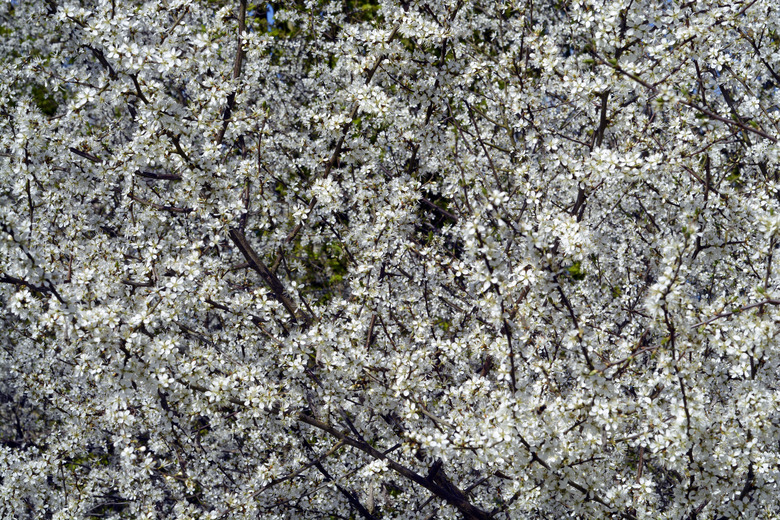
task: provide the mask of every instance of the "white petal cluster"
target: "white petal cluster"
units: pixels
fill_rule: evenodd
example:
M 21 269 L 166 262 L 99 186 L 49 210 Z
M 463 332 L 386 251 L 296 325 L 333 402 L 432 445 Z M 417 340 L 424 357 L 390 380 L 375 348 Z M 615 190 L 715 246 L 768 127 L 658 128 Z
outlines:
M 780 388 L 780 151 L 780 46 L 777 7 L 771 0 L 744 2 L 641 0 L 498 1 L 308 0 L 269 3 L 240 0 L 19 1 L 0 4 L 0 518 L 67 519 L 578 518 L 669 519 L 780 518 Z

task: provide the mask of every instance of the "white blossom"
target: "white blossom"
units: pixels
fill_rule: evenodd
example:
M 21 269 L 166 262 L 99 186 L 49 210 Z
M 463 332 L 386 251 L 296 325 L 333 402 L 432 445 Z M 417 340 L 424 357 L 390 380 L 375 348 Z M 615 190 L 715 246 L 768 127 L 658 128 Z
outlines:
M 780 407 L 778 330 L 778 119 L 780 55 L 774 2 L 554 1 L 279 1 L 269 28 L 269 5 L 241 0 L 5 1 L 0 6 L 0 331 L 0 516 L 18 518 L 519 518 L 777 518 Z

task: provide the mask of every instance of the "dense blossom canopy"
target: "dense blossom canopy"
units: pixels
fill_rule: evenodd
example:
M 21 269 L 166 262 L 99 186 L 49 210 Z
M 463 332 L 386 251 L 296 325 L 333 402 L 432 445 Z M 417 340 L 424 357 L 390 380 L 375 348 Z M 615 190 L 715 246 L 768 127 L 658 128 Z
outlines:
M 773 256 L 780 236 L 780 14 L 774 0 L 421 0 L 252 2 L 247 0 L 19 0 L 0 3 L 0 516 L 4 518 L 339 519 L 708 519 L 780 517 L 779 268 Z

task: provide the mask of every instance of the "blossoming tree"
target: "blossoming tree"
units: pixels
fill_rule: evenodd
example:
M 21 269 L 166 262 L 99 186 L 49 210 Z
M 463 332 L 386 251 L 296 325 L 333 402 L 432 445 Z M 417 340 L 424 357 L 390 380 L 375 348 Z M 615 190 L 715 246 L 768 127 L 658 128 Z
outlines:
M 683 519 L 778 518 L 780 369 L 778 268 L 773 255 L 780 235 L 780 15 L 774 1 L 621 0 L 289 1 L 269 6 L 245 0 L 19 0 L 0 4 L 0 418 L 0 517 L 7 518 L 217 519 L 250 518 Z

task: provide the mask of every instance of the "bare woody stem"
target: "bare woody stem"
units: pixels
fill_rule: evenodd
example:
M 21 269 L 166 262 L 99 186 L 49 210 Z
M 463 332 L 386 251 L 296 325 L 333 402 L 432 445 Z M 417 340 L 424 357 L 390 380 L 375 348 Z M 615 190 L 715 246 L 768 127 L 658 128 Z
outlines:
M 255 251 L 254 251 L 241 230 L 237 228 L 231 228 L 229 234 L 230 238 L 242 253 L 252 269 L 256 271 L 270 290 L 275 299 L 283 305 L 295 322 L 298 322 L 298 310 L 295 304 L 285 293 L 284 287 L 278 278 L 262 261 Z M 308 323 L 312 320 L 309 316 L 301 311 L 300 314 L 304 321 Z
M 763 301 L 743 306 L 733 311 L 720 313 L 706 320 L 701 321 L 689 327 L 692 329 L 709 324 L 721 318 L 727 318 L 745 311 L 748 310 L 766 305 L 772 305 L 776 306 L 780 305 L 780 300 L 776 299 L 767 299 Z
M 389 468 L 400 475 L 416 483 L 458 509 L 465 520 L 487 520 L 492 517 L 489 513 L 471 504 L 464 493 L 452 484 L 443 473 L 440 462 L 432 467 L 429 475 L 424 477 L 389 458 L 382 452 L 374 448 L 367 443 L 347 436 L 335 427 L 304 414 L 299 414 L 300 421 L 328 433 L 340 441 L 361 451 L 378 460 L 383 460 L 387 462 Z
M 238 19 L 238 36 L 237 47 L 232 76 L 233 81 L 240 77 L 244 54 L 242 35 L 246 30 L 245 19 L 246 21 L 247 0 L 240 0 Z M 236 92 L 234 91 L 227 96 L 227 105 L 223 114 L 223 124 L 217 137 L 216 142 L 218 146 L 222 143 L 230 121 L 231 114 L 235 104 Z
M 322 177 L 328 178 L 334 166 L 338 163 L 346 137 L 359 111 L 359 103 L 355 102 L 352 106 L 347 120 L 344 124 L 338 141 L 330 158 L 326 164 Z M 375 62 L 373 66 L 368 72 L 365 82 L 366 85 L 370 84 L 372 79 L 386 55 L 380 55 Z M 303 227 L 303 223 L 298 223 L 288 235 L 285 240 L 285 245 L 292 242 Z M 281 248 L 271 268 L 274 273 L 280 264 L 284 254 Z M 317 204 L 317 198 L 313 196 L 308 205 L 306 212 L 308 216 Z M 387 40 L 388 43 L 394 39 L 400 27 L 400 24 L 395 26 Z

